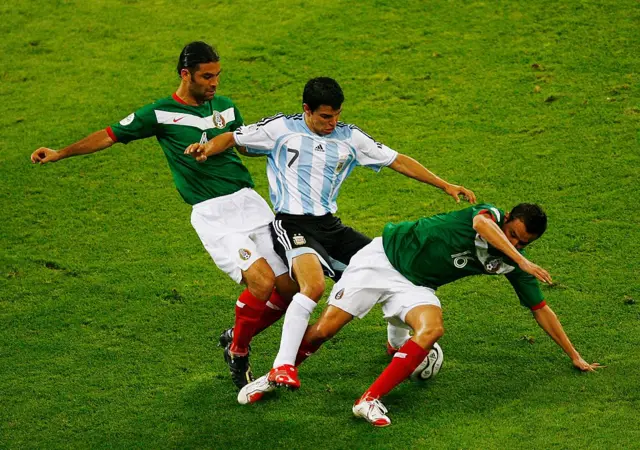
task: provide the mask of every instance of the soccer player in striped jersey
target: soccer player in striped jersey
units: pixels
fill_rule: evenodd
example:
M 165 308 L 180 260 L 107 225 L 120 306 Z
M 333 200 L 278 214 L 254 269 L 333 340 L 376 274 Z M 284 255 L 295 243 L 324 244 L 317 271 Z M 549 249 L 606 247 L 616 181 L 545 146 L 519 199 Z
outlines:
M 554 340 L 571 359 L 574 366 L 581 371 L 593 371 L 602 366 L 584 360 L 573 346 L 558 319 L 543 297 L 538 282 L 551 283 L 551 278 L 547 271 L 528 260 L 522 249 L 545 233 L 548 218 L 538 205 L 522 203 L 507 213 L 491 204 L 482 204 L 457 211 L 412 221 L 386 225 L 381 238 L 376 238 L 353 257 L 342 278 L 335 284 L 329 297 L 328 306 L 316 323 L 307 329 L 296 359 L 297 366 L 355 317 L 362 318 L 377 304 L 381 305 L 384 317 L 388 323 L 388 353 L 395 356 L 387 367 L 353 406 L 353 413 L 380 428 L 392 423 L 380 399 L 411 374 L 424 359 L 433 345 L 445 333 L 440 303 L 435 291 L 439 287 L 464 277 L 476 275 L 504 275 L 512 286 L 522 305 L 530 309 L 539 326 Z M 242 388 L 238 396 L 239 403 L 251 403 L 260 399 L 263 394 L 275 389 L 262 377 Z
M 31 158 L 33 163 L 43 164 L 78 155 L 93 153 L 110 147 L 116 143 L 126 144 L 132 141 L 155 136 L 165 154 L 177 189 L 184 201 L 192 206 L 191 223 L 216 265 L 238 283 L 244 283 L 246 287 L 237 300 L 234 334 L 223 333 L 219 341 L 225 345 L 224 355 L 235 385 L 240 388 L 253 379 L 249 362 L 249 343 L 254 335 L 274 322 L 283 314 L 291 297 L 297 288 L 288 276 L 286 266 L 273 249 L 269 225 L 274 217 L 267 203 L 254 191 L 252 178 L 236 153 L 232 149 L 211 158 L 203 165 L 184 155 L 184 149 L 195 140 L 203 143 L 225 132 L 234 131 L 242 126 L 243 120 L 239 110 L 229 98 L 216 94 L 222 70 L 219 54 L 205 42 L 192 42 L 184 47 L 179 57 L 177 71 L 180 78 L 180 85 L 174 94 L 143 107 L 116 123 L 58 151 L 42 147 L 32 153 Z
M 185 150 L 200 162 L 235 145 L 244 146 L 249 154 L 268 156 L 268 174 L 271 201 L 277 214 L 272 227 L 275 248 L 288 264 L 291 274 L 300 287 L 285 315 L 280 348 L 268 377 L 272 383 L 296 389 L 300 384 L 294 364 L 297 352 L 311 314 L 325 289 L 325 275 L 338 278 L 355 253 L 370 242 L 369 238 L 342 223 L 334 214 L 337 210 L 337 199 L 341 185 L 356 166 L 365 166 L 377 171 L 384 167 L 388 167 L 404 175 L 441 189 L 459 202 L 459 195 L 475 203 L 474 193 L 464 187 L 449 183 L 435 175 L 415 160 L 376 141 L 357 127 L 339 122 L 344 96 L 339 84 L 331 78 L 321 77 L 308 81 L 303 92 L 303 113 L 292 115 L 279 114 L 252 125 L 244 126 L 231 133 L 223 134 L 205 144 L 195 143 Z

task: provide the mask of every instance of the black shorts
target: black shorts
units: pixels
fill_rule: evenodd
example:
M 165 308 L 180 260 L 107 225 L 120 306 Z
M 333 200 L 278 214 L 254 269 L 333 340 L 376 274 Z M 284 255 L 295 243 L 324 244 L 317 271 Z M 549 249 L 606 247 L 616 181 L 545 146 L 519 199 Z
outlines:
M 319 258 L 326 275 L 338 280 L 354 254 L 370 243 L 371 239 L 353 229 L 342 224 L 339 218 L 329 214 L 323 216 L 293 215 L 277 213 L 274 221 L 271 225 L 271 231 L 275 250 L 291 270 L 291 260 L 296 256 L 307 253 L 315 253 Z

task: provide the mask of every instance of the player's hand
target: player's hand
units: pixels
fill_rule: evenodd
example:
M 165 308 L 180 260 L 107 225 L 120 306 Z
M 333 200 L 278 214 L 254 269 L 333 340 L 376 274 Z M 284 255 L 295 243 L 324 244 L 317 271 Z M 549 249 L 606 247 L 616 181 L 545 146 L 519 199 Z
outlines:
M 450 184 L 445 188 L 445 192 L 449 195 L 453 197 L 458 204 L 460 202 L 460 198 L 461 194 L 469 203 L 476 204 L 476 197 L 474 193 L 470 190 L 462 186 Z
M 576 358 L 578 359 L 572 360 L 573 365 L 578 369 L 584 372 L 593 372 L 597 369 L 606 367 L 596 362 L 589 364 L 581 357 Z
M 205 145 L 200 143 L 195 143 L 190 145 L 185 149 L 184 154 L 193 156 L 198 162 L 203 162 L 207 160 L 207 157 L 205 149 Z
M 50 162 L 54 162 L 60 159 L 60 156 L 58 152 L 54 150 L 49 148 L 42 147 L 34 151 L 31 155 L 31 160 L 33 164 L 37 163 L 44 164 Z
M 552 280 L 550 274 L 546 270 L 539 266 L 533 263 L 526 259 L 519 264 L 520 269 L 527 273 L 531 274 L 543 283 L 552 284 Z

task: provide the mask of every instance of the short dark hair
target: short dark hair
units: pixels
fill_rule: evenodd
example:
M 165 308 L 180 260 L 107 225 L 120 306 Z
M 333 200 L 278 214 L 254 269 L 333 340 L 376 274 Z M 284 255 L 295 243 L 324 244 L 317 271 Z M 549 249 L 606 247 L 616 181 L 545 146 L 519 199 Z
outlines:
M 531 234 L 536 235 L 539 237 L 546 231 L 547 225 L 547 215 L 538 204 L 525 203 L 520 203 L 513 208 L 509 214 L 508 222 L 519 218 L 525 225 L 526 231 Z
M 339 84 L 334 79 L 327 77 L 319 77 L 309 80 L 305 85 L 303 93 L 303 104 L 307 104 L 312 112 L 322 105 L 326 105 L 331 106 L 334 110 L 340 109 L 344 100 L 343 92 Z
M 188 69 L 192 75 L 198 68 L 199 64 L 213 62 L 217 62 L 221 59 L 218 53 L 213 47 L 202 41 L 196 41 L 188 44 L 182 49 L 177 66 L 177 72 L 180 77 L 182 69 Z

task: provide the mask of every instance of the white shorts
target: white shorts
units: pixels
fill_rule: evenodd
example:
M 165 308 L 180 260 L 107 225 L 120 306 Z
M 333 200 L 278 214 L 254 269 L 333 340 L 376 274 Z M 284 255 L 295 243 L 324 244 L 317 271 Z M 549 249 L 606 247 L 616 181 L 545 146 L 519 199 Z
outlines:
M 263 198 L 252 189 L 245 188 L 232 194 L 215 198 L 193 205 L 191 217 L 191 222 L 206 249 L 219 269 L 226 273 L 238 284 L 242 281 L 242 271 L 246 271 L 258 258 L 264 258 L 277 276 L 287 272 L 287 268 L 273 248 L 269 225 L 274 219 L 273 213 Z
M 328 303 L 358 318 L 364 318 L 377 303 L 381 304 L 385 320 L 396 326 L 403 326 L 408 312 L 415 307 L 421 305 L 431 305 L 441 307 L 440 302 L 433 289 L 415 285 L 394 268 L 389 261 L 383 249 L 382 238 L 378 237 L 354 255 L 341 278 L 334 286 L 329 297 Z

